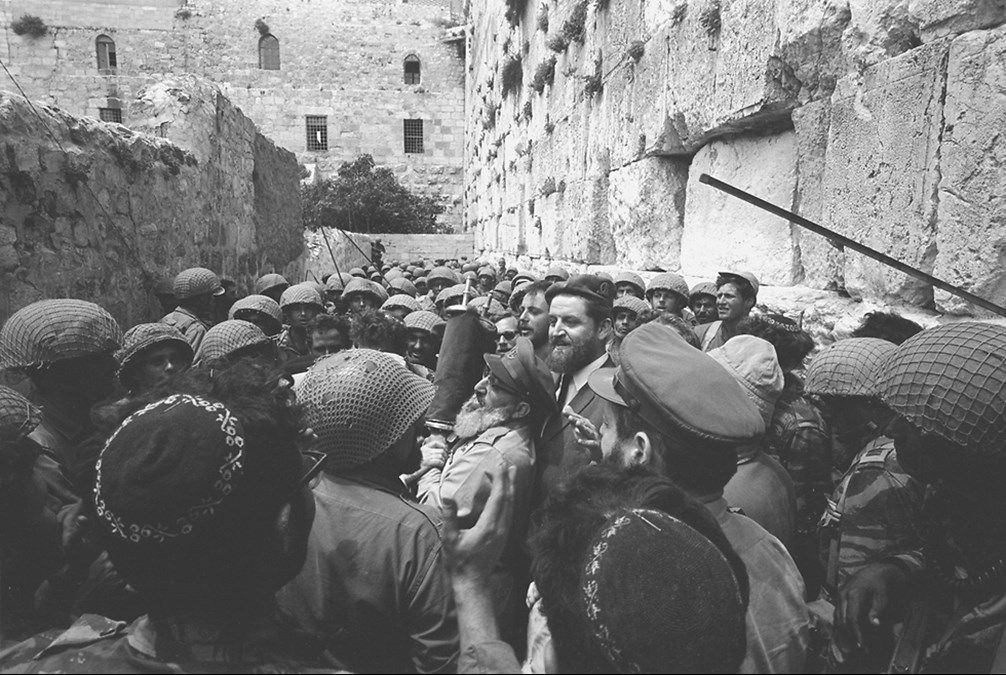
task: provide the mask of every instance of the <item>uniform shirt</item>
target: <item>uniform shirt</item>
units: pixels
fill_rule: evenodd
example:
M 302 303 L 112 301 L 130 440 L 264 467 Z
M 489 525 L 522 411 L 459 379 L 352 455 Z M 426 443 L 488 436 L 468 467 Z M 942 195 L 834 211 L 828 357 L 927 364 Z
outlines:
M 292 326 L 285 326 L 277 341 L 277 346 L 284 361 L 304 357 L 311 357 L 313 354 L 311 347 L 311 342 L 305 331 L 302 329 L 295 330 Z
M 0 652 L 0 671 L 7 673 L 62 672 L 79 673 L 104 673 L 307 672 L 345 672 L 333 658 L 324 655 L 318 642 L 273 620 L 263 620 L 236 639 L 219 626 L 181 617 L 155 619 L 144 615 L 130 625 L 94 614 L 84 614 L 67 630 L 47 631 Z
M 183 335 L 192 348 L 193 353 L 197 353 L 204 337 L 208 329 L 208 327 L 200 318 L 190 311 L 182 306 L 178 306 L 175 310 L 163 317 L 160 322 L 170 325 L 178 329 Z
M 760 445 L 749 445 L 738 449 L 737 471 L 724 487 L 723 495 L 728 505 L 739 509 L 786 545 L 792 541 L 795 529 L 796 509 L 796 499 L 792 480 L 780 464 L 761 450 Z
M 744 563 L 748 573 L 750 589 L 747 616 L 747 652 L 740 669 L 740 673 L 789 673 L 802 672 L 805 664 L 808 639 L 808 613 L 804 600 L 804 582 L 794 562 L 780 541 L 750 518 L 730 511 L 725 500 L 720 498 L 706 501 L 705 505 L 717 520 L 726 538 Z
M 452 588 L 441 558 L 441 523 L 438 511 L 409 498 L 403 485 L 386 484 L 324 473 L 314 492 L 316 510 L 305 562 L 299 575 L 281 590 L 277 597 L 281 609 L 291 615 L 302 629 L 324 638 L 334 653 L 345 659 L 349 669 L 359 672 L 452 672 L 457 665 L 458 631 Z
M 693 330 L 698 338 L 702 351 L 707 352 L 722 346 L 727 341 L 724 337 L 722 329 L 723 325 L 722 321 L 717 320 L 706 324 L 701 324 L 694 327 Z
M 826 589 L 833 594 L 850 577 L 868 564 L 918 546 L 915 525 L 919 515 L 925 487 L 905 472 L 898 462 L 894 442 L 887 437 L 879 436 L 871 441 L 859 452 L 827 503 L 827 509 L 820 522 L 827 568 Z

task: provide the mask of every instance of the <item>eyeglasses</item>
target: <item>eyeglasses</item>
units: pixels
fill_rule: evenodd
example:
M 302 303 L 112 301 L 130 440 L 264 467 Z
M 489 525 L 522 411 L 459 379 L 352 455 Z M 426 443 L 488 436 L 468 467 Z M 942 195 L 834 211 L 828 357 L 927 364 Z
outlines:
M 305 472 L 296 485 L 297 490 L 305 486 L 313 488 L 317 485 L 317 481 L 323 468 L 327 457 L 326 453 L 318 451 L 303 450 L 301 453 L 303 466 L 306 467 Z
M 503 331 L 498 333 L 498 338 L 503 339 L 510 341 L 514 340 L 518 336 L 518 331 L 514 330 L 515 331 Z

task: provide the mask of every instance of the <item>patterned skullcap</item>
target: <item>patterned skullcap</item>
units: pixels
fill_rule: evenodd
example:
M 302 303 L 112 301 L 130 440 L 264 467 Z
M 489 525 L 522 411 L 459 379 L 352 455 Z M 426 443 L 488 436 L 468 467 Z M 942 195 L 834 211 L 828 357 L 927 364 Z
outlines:
M 766 429 L 770 428 L 776 404 L 784 389 L 784 376 L 778 361 L 774 346 L 766 340 L 750 335 L 740 335 L 730 339 L 720 347 L 709 351 L 708 355 L 722 365 L 738 382 L 751 401 L 757 406 L 765 423 Z
M 357 278 L 347 283 L 343 291 L 343 298 L 348 300 L 351 295 L 358 293 L 370 296 L 374 301 L 375 306 L 380 307 L 389 297 L 387 291 L 379 284 L 370 280 Z
M 650 309 L 650 305 L 643 300 L 633 295 L 624 295 L 613 300 L 613 307 L 612 314 L 616 313 L 620 309 L 626 309 L 633 312 L 638 316 L 643 312 Z
M 679 295 L 687 302 L 689 298 L 689 288 L 687 282 L 679 275 L 674 273 L 666 272 L 655 275 L 651 280 L 646 290 L 646 297 L 651 297 L 653 292 L 658 289 L 671 291 Z
M 284 290 L 291 284 L 281 275 L 276 273 L 271 273 L 262 276 L 255 282 L 254 289 L 256 294 L 262 294 L 266 291 L 277 287 L 282 286 Z
M 420 310 L 411 313 L 406 316 L 404 322 L 407 328 L 422 330 L 433 333 L 436 328 L 446 325 L 445 321 L 435 313 L 424 310 Z
M 634 285 L 642 295 L 646 290 L 645 284 L 642 278 L 633 272 L 629 271 L 619 271 L 613 275 L 611 280 L 616 286 L 621 283 L 628 283 Z
M 9 387 L 0 385 L 0 442 L 7 443 L 13 443 L 19 441 L 33 431 L 38 425 L 41 420 L 41 412 L 22 395 Z
M 418 294 L 418 290 L 415 284 L 408 279 L 402 277 L 389 281 L 389 289 L 393 289 L 398 294 L 405 294 L 415 298 Z
M 877 383 L 881 368 L 887 357 L 896 347 L 893 343 L 876 338 L 849 338 L 837 342 L 819 352 L 812 360 L 807 368 L 804 388 L 807 393 L 818 395 L 852 396 L 875 397 L 879 394 Z
M 718 289 L 715 283 L 706 281 L 697 283 L 694 287 L 691 288 L 688 296 L 691 301 L 697 295 L 709 295 L 717 298 Z
M 119 364 L 119 373 L 123 372 L 133 361 L 136 357 L 149 348 L 159 344 L 172 344 L 176 346 L 191 359 L 193 355 L 191 346 L 180 331 L 173 326 L 158 322 L 139 324 L 129 329 L 124 335 L 122 341 L 122 348 L 115 353 L 115 357 Z
M 226 508 L 229 498 L 239 489 L 244 473 L 244 433 L 241 423 L 222 403 L 187 394 L 176 394 L 146 406 L 129 416 L 108 439 L 97 461 L 94 496 L 99 525 L 114 537 L 135 544 L 171 544 L 212 524 Z
M 414 374 L 388 354 L 368 349 L 353 349 L 323 358 L 311 368 L 296 389 L 297 399 L 303 406 L 307 425 L 317 434 L 317 449 L 329 455 L 327 466 L 336 470 L 352 468 L 367 463 L 380 455 L 404 435 L 426 411 L 433 397 L 433 385 L 426 379 Z
M 438 279 L 446 281 L 451 284 L 456 284 L 458 281 L 458 276 L 449 268 L 443 266 L 439 266 L 432 269 L 426 278 L 428 283 Z
M 313 305 L 323 310 L 324 308 L 320 295 L 311 283 L 301 283 L 289 287 L 282 293 L 279 304 L 281 309 L 294 304 L 304 304 Z
M 195 356 L 195 365 L 204 365 L 212 363 L 218 359 L 227 357 L 240 349 L 257 345 L 270 343 L 271 341 L 258 326 L 244 320 L 227 320 L 215 325 L 207 331 Z
M 1006 327 L 988 324 L 964 322 L 942 325 L 916 334 L 892 350 L 879 374 L 877 388 L 880 396 L 887 405 L 923 432 L 937 435 L 970 452 L 999 456 L 1006 452 Z
M 63 360 L 106 352 L 114 352 L 121 345 L 122 333 L 116 321 L 105 309 L 91 302 L 73 299 L 53 299 L 37 301 L 19 310 L 7 320 L 0 330 L 0 369 L 23 368 L 39 366 Z
M 613 672 L 735 672 L 745 654 L 746 608 L 741 586 L 726 556 L 712 541 L 691 526 L 665 512 L 649 509 L 627 509 L 614 512 L 599 528 L 590 545 L 580 573 L 580 598 L 584 605 L 586 622 Z
M 217 274 L 207 268 L 195 267 L 181 271 L 175 278 L 173 285 L 173 293 L 176 299 L 181 301 L 205 294 L 222 295 L 225 291 Z
M 278 303 L 269 296 L 253 294 L 236 301 L 231 307 L 228 314 L 229 319 L 238 319 L 243 318 L 237 313 L 253 312 L 257 312 L 267 316 L 282 324 L 282 311 Z
M 411 296 L 403 294 L 398 294 L 388 298 L 381 307 L 381 309 L 389 309 L 395 307 L 399 307 L 407 309 L 410 312 L 419 311 L 420 307 L 415 298 Z

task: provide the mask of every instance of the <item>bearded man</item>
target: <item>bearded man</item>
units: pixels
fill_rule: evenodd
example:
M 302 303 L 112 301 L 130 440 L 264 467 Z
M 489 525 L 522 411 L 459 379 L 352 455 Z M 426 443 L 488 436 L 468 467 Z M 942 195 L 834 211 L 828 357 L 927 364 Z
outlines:
M 537 472 L 540 484 L 536 496 L 536 503 L 541 503 L 549 492 L 567 475 L 601 457 L 595 447 L 594 457 L 586 446 L 581 446 L 577 438 L 577 430 L 587 419 L 599 428 L 602 420 L 604 402 L 586 385 L 590 375 L 600 368 L 614 366 L 605 349 L 612 332 L 611 311 L 615 291 L 613 282 L 591 275 L 575 275 L 567 281 L 554 284 L 547 290 L 546 297 L 549 304 L 549 343 L 551 351 L 546 362 L 549 368 L 559 375 L 556 399 L 557 411 L 548 417 L 538 442 L 539 458 Z
M 432 468 L 419 478 L 417 496 L 421 503 L 440 508 L 448 501 L 455 502 L 461 528 L 474 526 L 491 491 L 490 475 L 514 466 L 514 520 L 500 566 L 493 575 L 492 586 L 498 620 L 516 630 L 519 624 L 513 620 L 521 604 L 529 570 L 521 543 L 525 537 L 531 504 L 535 462 L 534 431 L 555 406 L 552 390 L 552 377 L 545 363 L 536 357 L 530 340 L 518 337 L 516 347 L 505 355 L 487 354 L 484 358 L 490 373 L 476 385 L 474 393 L 457 415 L 452 434 L 445 444 L 442 436 L 435 435 L 428 438 L 422 448 L 424 465 Z

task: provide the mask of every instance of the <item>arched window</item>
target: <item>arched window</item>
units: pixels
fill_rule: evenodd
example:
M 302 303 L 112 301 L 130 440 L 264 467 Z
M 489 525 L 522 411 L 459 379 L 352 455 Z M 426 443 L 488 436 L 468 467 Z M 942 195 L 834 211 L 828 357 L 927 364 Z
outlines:
M 259 45 L 259 68 L 267 70 L 280 70 L 280 48 L 278 39 L 271 34 L 265 34 L 260 38 Z
M 414 55 L 408 55 L 404 61 L 404 83 L 408 85 L 416 85 L 420 84 L 421 76 L 421 66 L 420 59 Z
M 104 71 L 115 70 L 117 66 L 116 54 L 114 41 L 108 35 L 99 35 L 96 40 L 97 66 L 99 70 Z

